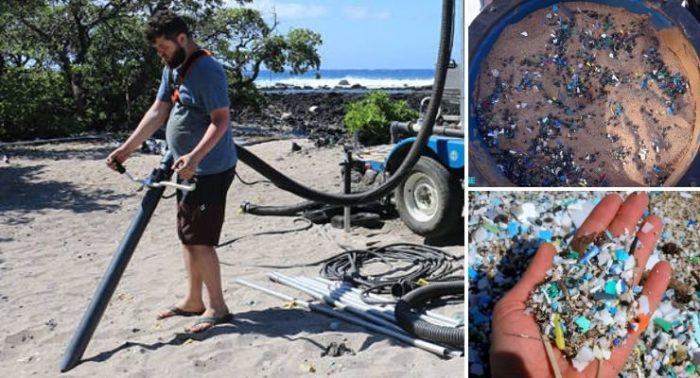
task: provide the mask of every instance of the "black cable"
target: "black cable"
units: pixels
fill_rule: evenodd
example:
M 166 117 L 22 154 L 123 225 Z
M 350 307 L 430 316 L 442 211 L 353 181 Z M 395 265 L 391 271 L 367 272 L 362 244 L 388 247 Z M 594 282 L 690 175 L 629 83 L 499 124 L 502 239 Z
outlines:
M 261 183 L 272 183 L 268 180 L 260 180 L 249 182 L 247 182 L 241 178 L 241 176 L 237 173 L 239 172 L 235 172 L 235 177 L 237 177 L 242 184 L 249 186 L 255 185 Z
M 276 230 L 266 231 L 245 235 L 226 241 L 217 245 L 217 247 L 224 247 L 244 238 L 256 236 L 269 235 L 275 235 L 288 233 L 302 231 L 310 229 L 314 225 L 311 221 L 305 218 L 297 218 L 293 220 L 293 223 L 302 222 L 306 223 L 300 227 L 282 230 Z M 226 264 L 222 262 L 222 264 L 227 265 L 233 265 L 231 264 Z

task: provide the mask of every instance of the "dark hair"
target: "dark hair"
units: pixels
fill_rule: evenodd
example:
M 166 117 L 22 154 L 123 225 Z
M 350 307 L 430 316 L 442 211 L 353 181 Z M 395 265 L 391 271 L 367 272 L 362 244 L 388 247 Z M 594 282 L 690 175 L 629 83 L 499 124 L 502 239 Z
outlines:
M 180 33 L 184 33 L 190 38 L 190 31 L 185 21 L 174 12 L 170 10 L 159 10 L 148 21 L 144 31 L 144 35 L 147 41 L 154 44 L 156 37 L 164 37 L 170 40 L 175 41 L 177 37 Z

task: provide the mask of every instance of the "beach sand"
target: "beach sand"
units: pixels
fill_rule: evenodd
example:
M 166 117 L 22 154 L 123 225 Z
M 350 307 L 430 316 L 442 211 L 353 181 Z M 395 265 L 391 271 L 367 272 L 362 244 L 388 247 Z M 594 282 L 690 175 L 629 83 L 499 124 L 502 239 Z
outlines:
M 222 377 L 335 376 L 364 377 L 464 377 L 465 358 L 443 360 L 434 355 L 356 326 L 302 309 L 285 309 L 283 301 L 234 283 L 239 277 L 306 300 L 306 295 L 269 281 L 265 275 L 272 270 L 255 264 L 296 264 L 316 261 L 341 252 L 340 244 L 366 249 L 367 244 L 401 242 L 422 243 L 424 239 L 411 233 L 399 220 L 390 220 L 379 230 L 355 229 L 350 235 L 326 225 L 295 233 L 244 238 L 219 249 L 225 298 L 235 317 L 233 324 L 216 327 L 202 340 L 181 340 L 174 336 L 194 319 L 178 318 L 156 321 L 154 316 L 183 296 L 185 289 L 185 271 L 175 229 L 175 200 L 165 198 L 157 208 L 83 357 L 84 362 L 62 376 L 188 377 L 193 376 Z M 0 329 L 0 370 L 3 376 L 59 376 L 59 361 L 133 215 L 140 204 L 144 192 L 135 192 L 135 185 L 106 168 L 103 160 L 116 145 L 112 141 L 5 148 L 9 161 L 0 162 L 0 307 L 3 319 Z M 249 149 L 288 175 L 322 190 L 341 191 L 340 163 L 342 147 L 316 149 L 307 140 L 297 140 L 303 147 L 301 152 L 291 153 L 291 140 L 258 144 Z M 301 199 L 267 184 L 244 186 L 237 178 L 229 191 L 227 213 L 221 242 L 257 232 L 295 228 L 291 217 L 257 217 L 236 212 L 241 201 L 279 205 L 298 203 Z M 160 156 L 135 153 L 125 164 L 129 172 L 142 178 L 157 166 Z M 331 342 L 344 343 L 357 354 L 321 358 L 322 352 Z M 283 270 L 290 275 L 318 276 L 318 266 Z M 259 180 L 263 177 L 241 163 L 237 172 L 246 181 Z M 441 248 L 455 255 L 464 255 L 464 246 L 459 243 Z M 461 305 L 442 309 L 445 315 L 463 314 Z

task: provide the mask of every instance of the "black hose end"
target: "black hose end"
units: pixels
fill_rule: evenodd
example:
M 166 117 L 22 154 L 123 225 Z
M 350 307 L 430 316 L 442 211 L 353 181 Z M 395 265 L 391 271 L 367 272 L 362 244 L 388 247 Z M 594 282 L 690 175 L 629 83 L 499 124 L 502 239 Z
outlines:
M 126 170 L 124 166 L 118 161 L 117 162 L 115 158 L 115 162 L 118 173 L 123 174 L 127 171 Z
M 402 297 L 406 294 L 413 290 L 417 287 L 417 285 L 413 283 L 405 281 L 404 281 L 393 284 L 391 287 L 391 294 L 396 298 L 400 298 Z
M 245 201 L 241 203 L 240 208 L 242 212 L 247 213 L 249 210 L 251 204 L 249 201 Z

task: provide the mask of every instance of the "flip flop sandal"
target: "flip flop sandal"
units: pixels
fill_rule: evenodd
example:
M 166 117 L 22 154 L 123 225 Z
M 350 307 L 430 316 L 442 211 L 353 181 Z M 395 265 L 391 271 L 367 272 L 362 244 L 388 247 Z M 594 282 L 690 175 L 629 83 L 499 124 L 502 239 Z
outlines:
M 159 316 L 157 320 L 160 320 L 171 317 L 178 316 L 187 317 L 198 316 L 204 313 L 205 310 L 197 311 L 187 311 L 179 308 L 175 306 L 172 306 L 166 310 L 171 311 L 172 315 Z
M 189 331 L 186 327 L 185 331 L 189 333 L 199 333 L 204 332 L 210 329 L 219 324 L 228 323 L 232 321 L 233 317 L 234 316 L 230 313 L 217 317 L 201 317 L 197 319 L 195 323 L 190 326 L 190 328 L 202 324 L 208 324 L 210 326 L 200 331 Z

